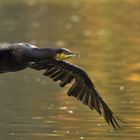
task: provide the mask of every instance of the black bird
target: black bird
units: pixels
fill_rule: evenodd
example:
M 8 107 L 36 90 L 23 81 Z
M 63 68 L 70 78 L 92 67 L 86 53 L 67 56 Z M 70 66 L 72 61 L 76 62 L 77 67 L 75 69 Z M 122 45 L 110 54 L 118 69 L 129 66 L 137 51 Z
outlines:
M 0 46 L 0 73 L 13 72 L 19 71 L 29 67 L 30 68 L 37 70 L 44 70 L 44 75 L 50 77 L 54 81 L 59 81 L 59 86 L 63 87 L 73 81 L 72 85 L 68 91 L 68 96 L 72 96 L 76 98 L 93 110 L 94 109 L 101 115 L 102 115 L 108 124 L 110 124 L 116 129 L 121 128 L 116 120 L 119 117 L 116 117 L 112 111 L 99 94 L 95 87 L 93 83 L 90 79 L 87 73 L 82 69 L 74 65 L 68 63 L 64 61 L 64 60 L 72 57 L 78 55 L 78 54 L 72 52 L 66 49 L 62 48 L 39 48 L 33 45 L 26 43 L 14 43 L 16 44 L 1 43 Z

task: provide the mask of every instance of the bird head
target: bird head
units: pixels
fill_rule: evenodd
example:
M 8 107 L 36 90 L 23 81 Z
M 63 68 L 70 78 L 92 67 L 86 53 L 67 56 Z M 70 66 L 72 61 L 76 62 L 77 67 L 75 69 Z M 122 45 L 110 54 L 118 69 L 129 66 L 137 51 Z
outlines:
M 59 61 L 62 61 L 70 58 L 76 56 L 80 57 L 80 55 L 78 53 L 72 52 L 70 50 L 63 48 L 59 48 L 57 51 L 56 56 L 55 54 L 55 59 Z

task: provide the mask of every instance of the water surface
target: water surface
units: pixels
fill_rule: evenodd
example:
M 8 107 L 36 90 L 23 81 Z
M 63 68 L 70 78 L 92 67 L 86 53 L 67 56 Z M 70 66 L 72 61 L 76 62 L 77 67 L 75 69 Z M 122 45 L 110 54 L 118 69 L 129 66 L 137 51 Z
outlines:
M 49 1 L 42 0 L 39 2 L 35 0 L 22 1 L 14 0 L 8 1 L 0 0 L 0 42 L 29 42 L 41 47 L 66 47 L 81 54 L 81 58 L 72 59 L 71 62 L 83 67 L 94 81 L 95 85 L 114 112 L 123 120 L 127 122 L 127 124 L 120 124 L 123 130 L 115 131 L 107 125 L 103 118 L 101 117 L 94 111 L 89 110 L 88 108 L 72 98 L 68 98 L 66 94 L 68 87 L 61 89 L 58 84 L 43 76 L 41 72 L 28 69 L 20 72 L 1 75 L 0 80 L 0 139 L 11 140 L 43 140 L 47 139 L 52 140 L 76 140 L 80 139 L 91 140 L 115 140 L 119 139 L 130 140 L 128 139 L 136 140 L 140 139 L 140 81 L 140 38 L 140 2 L 137 0 L 98 0 L 79 0 L 70 2 L 63 0 L 59 2 L 55 0 Z

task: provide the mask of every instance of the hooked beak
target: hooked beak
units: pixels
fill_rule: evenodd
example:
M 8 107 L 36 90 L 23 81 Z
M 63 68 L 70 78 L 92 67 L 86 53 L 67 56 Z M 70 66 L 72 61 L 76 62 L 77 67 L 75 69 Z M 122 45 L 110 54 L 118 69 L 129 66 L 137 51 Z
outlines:
M 80 57 L 80 54 L 73 52 L 66 52 L 68 53 L 63 53 L 57 54 L 56 59 L 57 60 L 61 61 L 74 57 Z

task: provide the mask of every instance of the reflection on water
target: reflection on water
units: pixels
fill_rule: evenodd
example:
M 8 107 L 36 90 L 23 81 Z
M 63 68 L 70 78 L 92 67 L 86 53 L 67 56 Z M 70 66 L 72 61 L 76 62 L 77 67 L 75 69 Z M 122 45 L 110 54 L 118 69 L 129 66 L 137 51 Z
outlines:
M 140 137 L 139 130 L 140 132 L 140 98 L 139 94 L 140 90 L 139 84 L 140 80 L 140 61 L 139 63 L 140 55 L 140 42 L 139 38 L 140 20 L 138 17 L 140 16 L 140 5 L 138 0 L 122 0 L 124 1 L 116 0 L 113 1 L 109 0 L 92 0 L 80 0 L 68 2 L 64 0 L 60 2 L 53 0 L 52 2 L 42 1 L 40 3 L 36 1 L 13 1 L 1 1 L 0 6 L 0 38 L 1 42 L 30 42 L 39 46 L 66 47 L 81 54 L 81 58 L 73 59 L 72 62 L 88 70 L 90 77 L 94 80 L 97 87 L 102 94 L 102 95 L 118 116 L 128 123 L 122 126 L 122 130 L 114 132 L 95 111 L 91 111 L 86 107 L 82 105 L 77 101 L 66 96 L 67 88 L 63 89 L 60 89 L 57 84 L 42 76 L 42 73 L 27 69 L 27 70 L 16 73 L 3 74 L 0 78 L 0 85 L 1 89 L 0 98 L 0 138 L 8 140 L 9 139 L 20 140 L 31 139 L 35 140 L 48 139 L 62 139 L 66 140 L 75 139 L 84 139 L 88 140 L 99 139 L 104 139 L 108 140 L 115 139 L 139 139 Z

